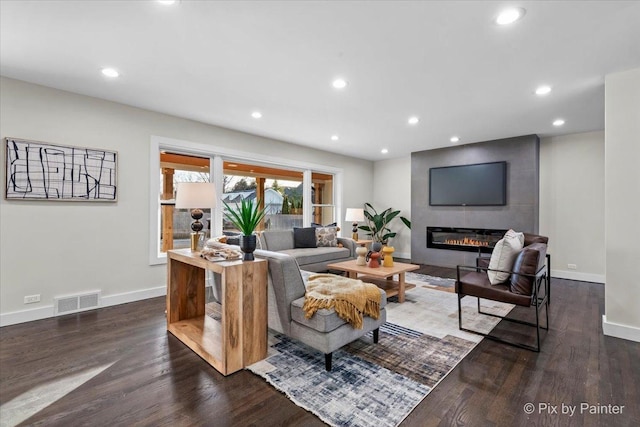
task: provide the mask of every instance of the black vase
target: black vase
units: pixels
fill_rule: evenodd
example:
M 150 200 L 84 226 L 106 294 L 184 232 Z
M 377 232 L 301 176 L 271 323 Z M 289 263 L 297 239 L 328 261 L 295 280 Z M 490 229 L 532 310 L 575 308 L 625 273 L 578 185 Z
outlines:
M 257 236 L 254 234 L 248 236 L 244 235 L 240 236 L 239 241 L 239 245 L 241 250 L 244 254 L 243 261 L 253 261 L 254 257 L 253 252 L 255 251 L 257 242 Z

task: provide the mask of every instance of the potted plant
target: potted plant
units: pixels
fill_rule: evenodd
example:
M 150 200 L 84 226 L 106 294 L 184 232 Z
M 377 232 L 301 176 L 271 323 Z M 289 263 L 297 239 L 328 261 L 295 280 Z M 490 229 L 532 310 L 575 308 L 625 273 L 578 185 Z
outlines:
M 240 205 L 235 209 L 231 207 L 223 201 L 226 208 L 225 217 L 243 234 L 240 237 L 240 248 L 244 255 L 244 261 L 253 261 L 254 257 L 253 253 L 256 248 L 256 240 L 257 236 L 254 233 L 255 229 L 265 216 L 265 208 L 260 209 L 260 200 L 243 199 Z
M 367 224 L 358 228 L 368 233 L 373 241 L 372 248 L 373 251 L 380 251 L 382 245 L 386 245 L 389 239 L 395 237 L 397 233 L 392 231 L 387 225 L 400 214 L 399 210 L 393 210 L 390 207 L 379 214 L 371 204 L 365 202 L 364 216 Z M 399 217 L 408 228 L 411 228 L 411 221 L 404 217 Z

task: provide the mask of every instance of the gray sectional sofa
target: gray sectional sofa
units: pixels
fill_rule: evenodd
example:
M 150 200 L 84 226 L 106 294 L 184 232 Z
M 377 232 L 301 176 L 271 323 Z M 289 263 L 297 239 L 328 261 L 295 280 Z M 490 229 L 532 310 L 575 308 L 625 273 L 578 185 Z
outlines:
M 258 248 L 264 250 L 282 253 L 289 255 L 296 259 L 300 269 L 315 272 L 320 272 L 327 271 L 327 264 L 332 263 L 355 259 L 356 255 L 355 251 L 356 247 L 355 241 L 349 238 L 338 237 L 338 243 L 342 244 L 342 247 L 332 247 L 298 248 L 294 247 L 294 234 L 293 230 L 268 230 L 262 232 L 259 237 L 260 241 Z

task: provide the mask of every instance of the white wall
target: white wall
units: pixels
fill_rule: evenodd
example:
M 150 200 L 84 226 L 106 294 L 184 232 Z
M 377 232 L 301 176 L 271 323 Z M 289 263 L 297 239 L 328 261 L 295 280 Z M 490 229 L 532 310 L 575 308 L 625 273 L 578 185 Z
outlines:
M 604 132 L 600 131 L 543 138 L 540 145 L 540 188 L 539 229 L 541 234 L 549 237 L 549 253 L 551 254 L 552 276 L 603 283 L 605 271 L 604 222 Z M 576 270 L 569 269 L 568 264 L 576 264 Z
M 632 340 L 640 342 L 640 285 L 638 279 L 638 274 L 640 263 L 640 230 L 638 226 L 640 212 L 640 68 L 609 75 L 605 77 L 605 226 L 606 264 L 605 315 L 603 319 L 603 334 Z
M 404 216 L 411 220 L 411 156 L 374 162 L 374 192 L 372 205 L 379 211 L 390 207 L 401 212 L 399 216 Z M 389 242 L 395 249 L 394 256 L 411 259 L 411 232 L 399 218 L 394 220 L 390 228 L 399 234 Z
M 5 78 L 0 79 L 0 136 L 119 151 L 117 203 L 30 201 L 0 201 L 0 324 L 51 316 L 54 296 L 101 289 L 106 305 L 164 293 L 166 266 L 149 266 L 148 242 L 149 204 L 149 150 L 151 135 L 161 136 L 289 159 L 330 166 L 344 169 L 343 206 L 372 200 L 373 162 L 346 157 L 140 109 Z M 24 305 L 23 296 L 41 294 L 41 303 Z M 5 165 L 3 148 L 1 163 Z

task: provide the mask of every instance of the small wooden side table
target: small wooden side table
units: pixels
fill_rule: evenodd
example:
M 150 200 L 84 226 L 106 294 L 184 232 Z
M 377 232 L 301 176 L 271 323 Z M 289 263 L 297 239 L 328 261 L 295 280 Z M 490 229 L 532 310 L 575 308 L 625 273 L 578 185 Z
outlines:
M 200 257 L 198 252 L 192 252 L 188 249 L 167 251 L 167 330 L 225 376 L 265 358 L 267 353 L 267 261 L 263 259 L 245 262 L 240 260 L 232 261 L 212 262 Z M 221 301 L 219 321 L 205 313 L 205 270 L 209 270 L 221 275 Z

